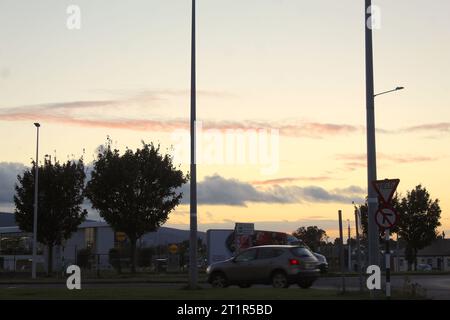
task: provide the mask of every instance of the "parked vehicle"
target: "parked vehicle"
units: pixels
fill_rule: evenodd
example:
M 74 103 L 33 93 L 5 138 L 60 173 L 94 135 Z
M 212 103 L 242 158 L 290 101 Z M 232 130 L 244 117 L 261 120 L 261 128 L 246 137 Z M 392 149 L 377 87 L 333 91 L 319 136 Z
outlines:
M 276 288 L 286 288 L 290 285 L 296 283 L 302 288 L 309 288 L 319 276 L 320 270 L 318 269 L 319 261 L 310 250 L 303 246 L 293 245 L 269 245 L 252 247 L 243 251 L 236 256 L 225 261 L 214 263 L 207 268 L 208 281 L 214 288 L 222 288 L 232 285 L 237 285 L 243 288 L 249 287 L 253 284 L 271 284 Z
M 417 267 L 417 271 L 432 271 L 432 266 L 428 264 L 418 264 Z
M 208 264 L 227 260 L 236 255 L 236 253 L 251 247 L 266 245 L 297 245 L 301 244 L 301 241 L 293 236 L 286 233 L 280 232 L 261 230 L 256 230 L 252 236 L 244 235 L 246 236 L 240 236 L 236 239 L 233 229 L 211 229 L 207 231 Z
M 316 253 L 313 252 L 314 256 L 318 259 L 319 263 L 318 268 L 319 268 L 321 273 L 327 273 L 328 271 L 328 263 L 325 256 L 320 254 Z

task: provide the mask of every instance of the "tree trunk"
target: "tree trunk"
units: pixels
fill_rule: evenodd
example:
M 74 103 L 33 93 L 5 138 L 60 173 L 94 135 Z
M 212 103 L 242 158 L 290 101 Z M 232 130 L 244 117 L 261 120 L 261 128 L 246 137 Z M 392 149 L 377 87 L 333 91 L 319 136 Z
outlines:
M 131 271 L 132 273 L 136 273 L 136 244 L 137 240 L 135 239 L 130 239 L 130 247 L 131 253 L 130 251 L 131 257 L 130 256 L 131 263 Z
M 53 271 L 53 245 L 48 245 L 48 252 L 47 271 L 47 275 L 50 276 L 52 275 Z

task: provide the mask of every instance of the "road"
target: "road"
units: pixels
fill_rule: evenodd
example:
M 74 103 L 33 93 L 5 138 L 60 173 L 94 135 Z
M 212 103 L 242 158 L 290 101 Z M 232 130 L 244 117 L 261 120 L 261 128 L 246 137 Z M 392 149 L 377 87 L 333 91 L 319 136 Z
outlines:
M 412 283 L 417 283 L 425 289 L 428 297 L 434 299 L 441 299 L 450 300 L 450 275 L 430 275 L 426 276 L 421 275 L 408 276 Z M 137 287 L 162 287 L 166 288 L 171 287 L 175 288 L 183 286 L 181 283 L 150 283 L 82 283 L 82 288 L 114 288 Z M 316 281 L 312 288 L 337 290 L 341 288 L 342 280 L 340 277 L 323 277 Z M 64 284 L 0 284 L 0 289 L 29 288 L 58 288 L 65 287 Z M 347 290 L 359 290 L 359 277 L 346 277 L 346 286 Z M 394 290 L 403 288 L 405 284 L 405 276 L 392 276 L 392 287 Z M 297 288 L 297 286 L 291 286 L 291 288 Z

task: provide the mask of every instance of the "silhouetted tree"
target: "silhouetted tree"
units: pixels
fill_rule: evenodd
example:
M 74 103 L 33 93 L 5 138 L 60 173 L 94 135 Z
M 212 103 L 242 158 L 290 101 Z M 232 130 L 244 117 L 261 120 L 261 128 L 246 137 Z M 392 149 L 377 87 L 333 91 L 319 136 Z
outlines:
M 83 193 L 85 176 L 83 160 L 82 158 L 77 161 L 68 161 L 62 165 L 58 162 L 52 163 L 48 160 L 45 161 L 43 166 L 39 166 L 38 197 L 37 240 L 48 247 L 48 273 L 52 274 L 53 247 L 60 244 L 70 236 L 85 219 L 87 214 L 87 210 L 82 210 L 81 206 L 84 198 Z M 15 209 L 15 219 L 21 230 L 28 232 L 33 232 L 34 203 L 35 173 L 35 162 L 32 162 L 32 168 L 17 176 L 18 182 L 15 187 L 16 193 L 14 197 Z
M 416 265 L 416 261 L 417 251 L 430 244 L 438 236 L 436 228 L 441 225 L 439 221 L 441 212 L 438 199 L 431 201 L 429 192 L 423 187 L 419 185 L 412 190 L 408 192 L 406 197 L 401 198 L 397 193 L 392 201 L 392 205 L 399 214 L 398 224 L 389 230 L 393 233 L 397 233 L 406 244 L 405 253 L 405 258 L 408 262 L 408 267 L 410 270 L 412 264 Z M 366 239 L 368 227 L 367 222 L 367 203 L 359 206 L 361 213 L 361 221 L 363 229 L 363 235 Z M 380 239 L 383 240 L 383 231 L 380 229 Z
M 314 251 L 316 251 L 321 245 L 325 243 L 325 240 L 327 237 L 325 230 L 321 229 L 316 226 L 308 226 L 307 228 L 303 227 L 298 228 L 297 230 L 292 233 L 292 235 L 301 240 L 309 247 Z
M 142 147 L 134 152 L 128 148 L 122 156 L 117 149 L 112 150 L 110 139 L 105 146 L 101 149 L 95 162 L 91 180 L 87 183 L 86 194 L 93 206 L 115 231 L 122 231 L 127 235 L 130 242 L 131 257 L 131 271 L 135 273 L 136 259 L 136 243 L 139 238 L 146 233 L 155 231 L 167 221 L 169 213 L 179 204 L 183 194 L 176 191 L 188 180 L 182 171 L 175 168 L 172 163 L 172 157 L 168 155 L 161 155 L 159 146 L 142 142 Z
M 412 263 L 416 267 L 417 262 L 416 259 L 418 250 L 422 249 L 432 243 L 437 237 L 437 228 L 442 224 L 439 222 L 441 211 L 438 199 L 432 200 L 426 188 L 419 185 L 407 193 L 406 197 L 401 199 L 398 210 L 400 214 L 399 229 L 400 238 L 406 242 L 405 257 L 408 262 L 408 268 L 410 271 Z

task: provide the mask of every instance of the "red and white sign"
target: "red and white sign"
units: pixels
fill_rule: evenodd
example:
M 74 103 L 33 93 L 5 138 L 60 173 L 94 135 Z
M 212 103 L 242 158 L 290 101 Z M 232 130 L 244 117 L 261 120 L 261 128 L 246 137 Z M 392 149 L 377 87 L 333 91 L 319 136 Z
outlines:
M 375 218 L 376 222 L 380 228 L 388 229 L 393 227 L 397 222 L 398 218 L 398 215 L 394 209 L 390 207 L 380 207 L 376 213 Z
M 378 194 L 384 203 L 387 204 L 391 201 L 395 192 L 400 181 L 399 179 L 384 179 L 386 180 L 382 180 L 374 181 L 372 182 L 375 189 Z

